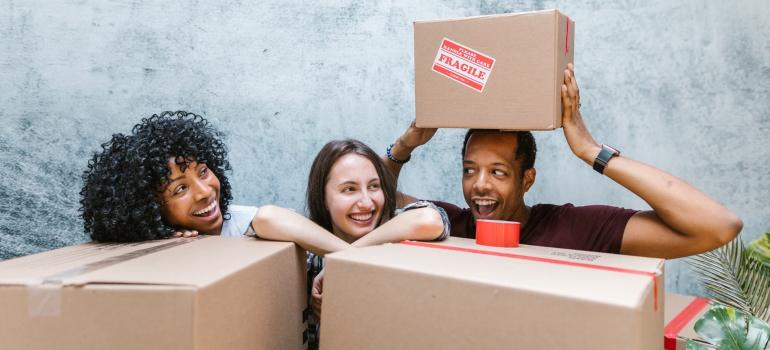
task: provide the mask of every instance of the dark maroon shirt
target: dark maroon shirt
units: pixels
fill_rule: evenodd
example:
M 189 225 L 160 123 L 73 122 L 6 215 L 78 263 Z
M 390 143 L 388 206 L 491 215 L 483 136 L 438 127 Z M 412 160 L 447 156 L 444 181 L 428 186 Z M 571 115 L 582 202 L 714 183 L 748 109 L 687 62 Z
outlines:
M 594 205 L 577 207 L 568 203 L 563 205 L 539 204 L 531 207 L 529 219 L 525 226 L 521 228 L 520 237 L 520 243 L 524 244 L 590 251 L 613 253 L 619 253 L 625 227 L 628 221 L 637 211 L 629 209 L 600 205 Z M 465 238 L 476 238 L 475 221 L 469 208 L 459 208 L 453 204 L 437 201 L 431 201 L 446 211 L 451 223 L 451 236 Z

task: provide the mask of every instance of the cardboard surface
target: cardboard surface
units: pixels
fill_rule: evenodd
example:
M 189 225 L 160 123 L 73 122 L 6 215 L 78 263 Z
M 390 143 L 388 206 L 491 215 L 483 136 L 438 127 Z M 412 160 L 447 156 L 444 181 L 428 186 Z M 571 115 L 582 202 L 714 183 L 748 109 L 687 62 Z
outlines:
M 443 20 L 414 22 L 414 39 L 416 124 L 420 127 L 444 127 L 523 130 L 551 130 L 561 127 L 561 102 L 560 93 L 563 82 L 563 71 L 574 58 L 574 44 L 575 22 L 556 10 L 539 11 Z
M 196 239 L 173 239 L 131 244 L 100 244 L 90 243 L 0 262 L 0 349 L 302 349 L 303 311 L 307 305 L 304 252 L 291 243 L 262 241 L 244 237 L 203 237 Z
M 665 350 L 685 350 L 687 340 L 691 339 L 705 346 L 709 349 L 716 349 L 716 347 L 702 340 L 694 329 L 694 324 L 708 309 L 708 300 L 701 298 L 673 293 L 666 293 L 666 307 L 664 315 L 665 319 L 665 329 L 664 340 L 666 345 Z
M 321 334 L 321 349 L 497 349 L 506 348 L 529 349 L 661 349 L 663 333 L 663 260 L 522 245 L 517 248 L 499 248 L 476 245 L 472 239 L 451 238 L 443 242 L 424 245 L 392 244 L 335 253 L 327 256 Z

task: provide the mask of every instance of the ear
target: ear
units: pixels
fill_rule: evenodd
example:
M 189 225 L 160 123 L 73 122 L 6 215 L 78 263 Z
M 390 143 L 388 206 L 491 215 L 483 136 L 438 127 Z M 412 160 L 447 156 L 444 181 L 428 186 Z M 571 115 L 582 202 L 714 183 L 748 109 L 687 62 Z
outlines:
M 522 186 L 525 193 L 527 192 L 534 183 L 536 178 L 536 170 L 535 168 L 532 168 L 525 170 L 522 179 Z

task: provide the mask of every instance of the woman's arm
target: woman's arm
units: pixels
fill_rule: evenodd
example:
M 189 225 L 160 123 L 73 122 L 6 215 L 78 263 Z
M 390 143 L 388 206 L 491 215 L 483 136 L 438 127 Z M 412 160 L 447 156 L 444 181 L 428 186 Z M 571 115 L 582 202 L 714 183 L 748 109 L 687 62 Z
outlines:
M 260 207 L 252 222 L 252 226 L 259 238 L 270 240 L 295 242 L 303 248 L 317 255 L 321 255 L 350 248 L 352 246 L 305 217 L 289 209 L 271 205 Z
M 445 235 L 445 226 L 439 211 L 430 207 L 424 207 L 405 211 L 354 242 L 351 246 L 359 247 L 410 240 L 434 240 L 440 238 Z

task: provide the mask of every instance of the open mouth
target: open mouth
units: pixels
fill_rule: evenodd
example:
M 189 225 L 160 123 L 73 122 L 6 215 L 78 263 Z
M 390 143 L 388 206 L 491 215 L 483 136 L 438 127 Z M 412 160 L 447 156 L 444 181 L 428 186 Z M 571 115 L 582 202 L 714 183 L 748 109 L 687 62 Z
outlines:
M 372 225 L 371 224 L 374 218 L 374 211 L 370 211 L 372 212 L 364 213 L 357 213 L 349 214 L 348 217 L 352 220 L 354 224 L 364 226 Z
M 476 211 L 480 217 L 487 217 L 491 215 L 499 205 L 498 201 L 491 199 L 474 199 L 473 201 Z
M 216 200 L 211 203 L 211 204 L 204 208 L 197 211 L 193 212 L 193 216 L 205 218 L 213 215 L 217 213 L 218 204 Z

